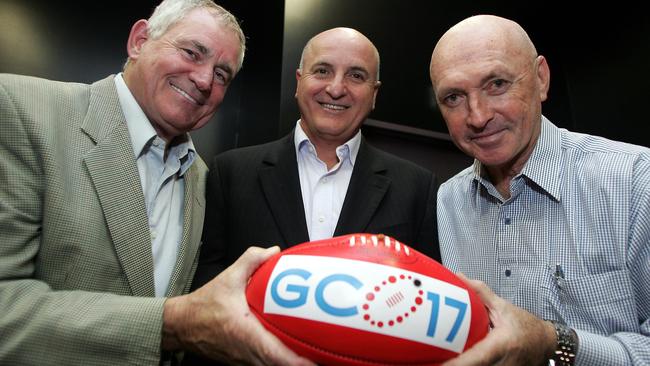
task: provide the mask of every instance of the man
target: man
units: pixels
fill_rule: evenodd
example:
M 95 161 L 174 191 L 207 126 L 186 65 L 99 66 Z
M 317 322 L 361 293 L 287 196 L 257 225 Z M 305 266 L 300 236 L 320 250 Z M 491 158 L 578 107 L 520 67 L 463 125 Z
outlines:
M 208 180 L 206 219 L 201 257 L 193 285 L 200 286 L 222 270 L 251 245 L 279 245 L 284 248 L 300 243 L 356 232 L 382 233 L 391 236 L 439 260 L 439 253 L 435 228 L 435 195 L 437 187 L 433 174 L 425 169 L 374 148 L 365 141 L 360 132 L 361 124 L 373 109 L 379 86 L 379 55 L 377 49 L 362 33 L 350 28 L 335 28 L 323 32 L 310 39 L 303 50 L 299 68 L 296 73 L 297 83 L 296 97 L 300 112 L 300 119 L 291 133 L 280 140 L 257 146 L 233 150 L 217 156 L 212 163 Z
M 448 365 L 518 364 L 525 365 L 545 364 L 550 357 L 559 365 L 645 365 L 650 363 L 650 266 L 650 151 L 646 148 L 559 129 L 541 114 L 541 104 L 547 97 L 550 75 L 546 58 L 538 55 L 526 32 L 515 22 L 494 16 L 480 15 L 461 21 L 442 36 L 432 54 L 430 72 L 435 96 L 452 138 L 460 149 L 476 159 L 474 164 L 442 185 L 438 195 L 438 213 L 443 263 L 453 270 L 465 274 L 486 305 L 494 328 L 484 340 Z
M 0 75 L 0 286 L 0 364 L 40 365 L 159 364 L 173 351 L 187 349 L 224 360 L 262 364 L 308 364 L 276 340 L 250 314 L 244 295 L 245 282 L 257 266 L 279 250 L 253 248 L 218 278 L 191 294 L 185 296 L 195 269 L 203 221 L 206 166 L 195 152 L 188 131 L 204 126 L 221 103 L 230 82 L 242 65 L 246 40 L 235 18 L 226 10 L 207 0 L 164 0 L 149 19 L 136 21 L 126 43 L 129 57 L 123 73 L 88 85 L 58 82 L 13 75 Z

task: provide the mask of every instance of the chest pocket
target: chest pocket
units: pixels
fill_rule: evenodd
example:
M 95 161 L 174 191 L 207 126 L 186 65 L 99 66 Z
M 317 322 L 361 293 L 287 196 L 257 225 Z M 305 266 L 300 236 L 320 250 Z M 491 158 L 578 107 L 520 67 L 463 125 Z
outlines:
M 621 331 L 638 332 L 638 319 L 632 287 L 628 272 L 624 270 L 618 270 L 598 274 L 584 276 L 579 278 L 562 280 L 558 286 L 559 309 L 567 322 L 576 328 L 602 334 L 608 334 Z

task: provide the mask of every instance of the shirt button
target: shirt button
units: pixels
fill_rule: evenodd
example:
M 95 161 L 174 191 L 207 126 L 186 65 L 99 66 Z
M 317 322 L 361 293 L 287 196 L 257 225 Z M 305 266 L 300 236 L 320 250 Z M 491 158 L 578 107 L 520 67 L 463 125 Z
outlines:
M 511 218 L 505 218 L 504 222 L 506 226 L 507 225 L 510 225 L 511 223 Z
M 322 179 L 323 183 L 324 183 L 328 182 L 328 178 L 326 177 Z
M 318 221 L 322 223 L 323 222 L 325 221 L 325 218 L 322 216 L 321 215 L 318 219 Z
M 511 271 L 510 269 L 506 269 L 505 271 L 505 275 L 506 277 L 510 277 L 511 275 Z
M 155 240 L 157 235 L 156 231 L 151 231 L 151 239 L 154 240 Z

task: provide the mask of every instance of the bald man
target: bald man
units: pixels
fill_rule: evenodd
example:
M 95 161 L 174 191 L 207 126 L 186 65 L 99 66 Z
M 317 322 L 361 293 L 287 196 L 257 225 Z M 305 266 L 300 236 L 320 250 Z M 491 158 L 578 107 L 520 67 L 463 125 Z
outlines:
M 372 42 L 358 31 L 348 28 L 335 28 L 323 32 L 310 39 L 303 51 L 299 68 L 296 72 L 297 84 L 296 96 L 300 113 L 295 129 L 282 139 L 262 145 L 232 150 L 217 156 L 212 162 L 208 179 L 206 216 L 202 248 L 193 287 L 200 287 L 230 264 L 251 245 L 268 246 L 277 244 L 285 248 L 301 243 L 356 232 L 381 233 L 389 235 L 440 261 L 435 218 L 436 180 L 431 171 L 374 148 L 365 141 L 360 131 L 362 123 L 373 109 L 379 86 L 379 54 Z
M 542 115 L 542 102 L 546 100 L 551 75 L 546 59 L 539 55 L 525 31 L 515 22 L 495 16 L 481 15 L 463 20 L 447 31 L 438 42 L 432 54 L 430 72 L 435 97 L 455 145 L 475 159 L 474 164 L 440 186 L 438 197 L 439 234 L 443 263 L 454 271 L 462 272 L 487 305 L 494 328 L 484 340 L 448 365 L 543 364 L 550 358 L 558 365 L 649 365 L 650 358 L 650 149 L 559 129 Z

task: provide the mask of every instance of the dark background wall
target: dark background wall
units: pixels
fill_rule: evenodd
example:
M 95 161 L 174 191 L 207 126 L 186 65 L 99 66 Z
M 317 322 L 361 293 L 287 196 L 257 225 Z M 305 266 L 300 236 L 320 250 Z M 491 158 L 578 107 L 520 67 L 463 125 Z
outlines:
M 374 144 L 432 169 L 445 179 L 469 164 L 470 160 L 457 150 L 449 140 L 445 125 L 433 103 L 428 76 L 429 57 L 436 41 L 449 26 L 470 15 L 490 13 L 512 18 L 526 28 L 541 54 L 547 56 L 551 69 L 551 87 L 549 99 L 544 106 L 544 114 L 561 127 L 643 145 L 650 146 L 650 140 L 644 132 L 650 74 L 646 71 L 650 61 L 650 16 L 635 2 L 619 2 L 568 10 L 565 3 L 532 3 L 509 1 L 476 2 L 471 1 L 435 2 L 411 0 L 273 0 L 266 1 L 224 0 L 218 2 L 238 16 L 248 39 L 248 50 L 243 69 L 231 86 L 223 104 L 212 123 L 193 134 L 199 152 L 206 158 L 225 150 L 269 141 L 287 133 L 295 124 L 298 114 L 293 97 L 295 90 L 295 72 L 303 45 L 312 36 L 325 29 L 337 26 L 354 27 L 368 36 L 380 50 L 382 85 L 375 110 L 364 128 L 364 134 Z M 68 2 L 0 0 L 0 71 L 27 74 L 68 81 L 90 82 L 119 71 L 126 57 L 125 44 L 132 22 L 149 16 L 157 1 Z

